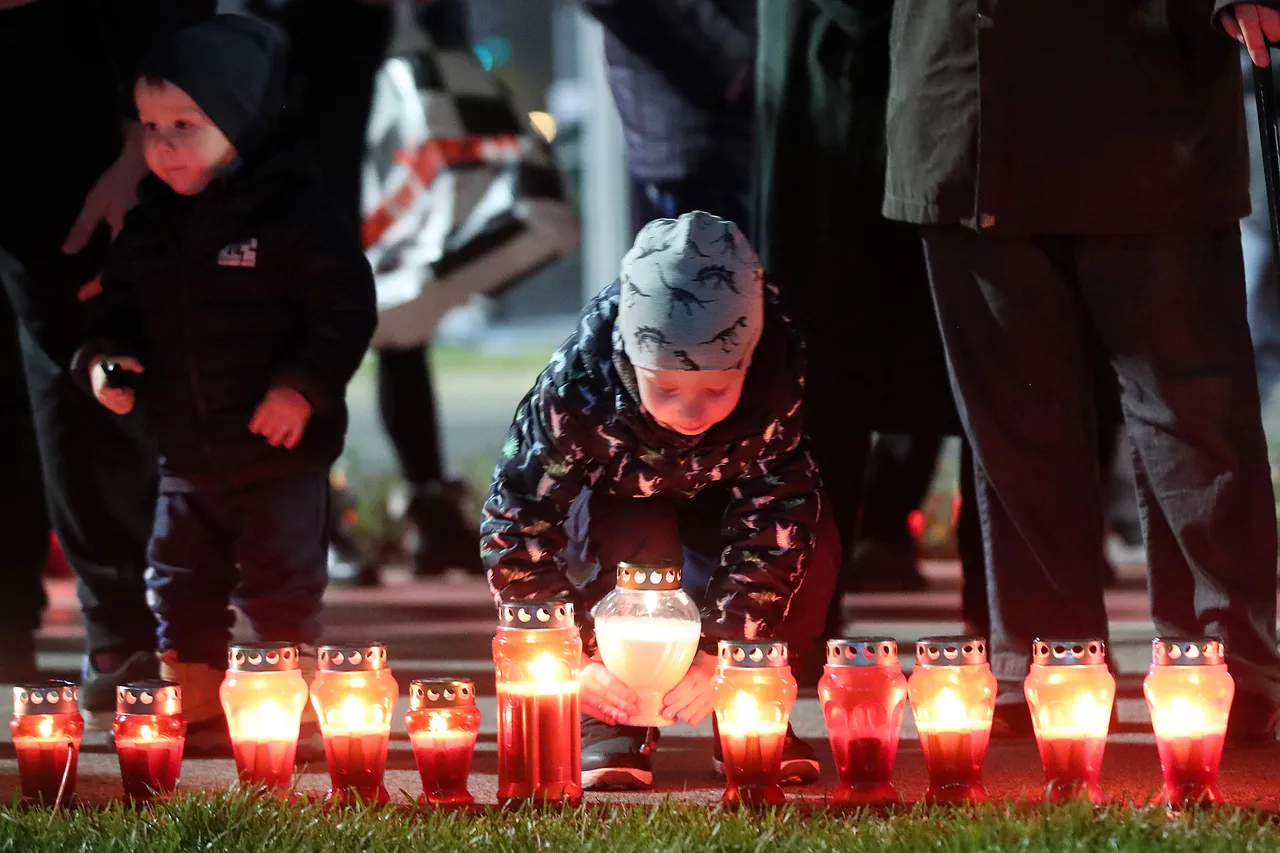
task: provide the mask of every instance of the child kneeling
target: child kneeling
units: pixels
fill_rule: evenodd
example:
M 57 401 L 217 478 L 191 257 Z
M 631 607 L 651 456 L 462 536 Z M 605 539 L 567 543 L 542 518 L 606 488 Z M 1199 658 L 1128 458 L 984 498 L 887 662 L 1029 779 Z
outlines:
M 587 304 L 577 327 L 519 405 L 483 512 L 482 549 L 494 594 L 507 601 L 570 594 L 578 600 L 587 654 L 582 677 L 584 787 L 644 787 L 652 782 L 651 757 L 658 730 L 626 725 L 635 708 L 635 694 L 605 669 L 596 653 L 588 611 L 614 585 L 618 563 L 683 563 L 685 588 L 703 607 L 700 651 L 683 680 L 665 696 L 664 717 L 697 725 L 711 713 L 710 679 L 718 640 L 778 636 L 789 641 L 794 659 L 806 653 L 821 632 L 839 565 L 838 543 L 801 425 L 804 362 L 802 342 L 751 248 L 734 224 L 701 211 L 647 224 L 622 262 L 621 277 Z M 819 773 L 814 751 L 788 731 L 783 772 L 792 781 L 813 781 Z M 576 587 L 569 572 L 584 576 Z

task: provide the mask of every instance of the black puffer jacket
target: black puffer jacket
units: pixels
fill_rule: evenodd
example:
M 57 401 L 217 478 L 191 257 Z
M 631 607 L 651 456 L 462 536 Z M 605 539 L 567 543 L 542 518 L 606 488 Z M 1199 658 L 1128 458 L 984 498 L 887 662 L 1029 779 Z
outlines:
M 87 366 L 94 355 L 136 355 L 145 366 L 137 398 L 157 438 L 167 486 L 208 481 L 234 484 L 265 479 L 298 470 L 325 470 L 342 450 L 346 428 L 345 386 L 360 363 L 377 321 L 373 277 L 354 230 L 340 218 L 293 146 L 277 138 L 192 199 L 179 196 L 153 176 L 144 181 L 140 204 L 128 217 L 103 278 L 103 293 L 91 302 L 91 340 L 78 351 L 74 367 L 82 382 L 87 381 Z M 256 407 L 274 384 L 294 387 L 310 401 L 314 414 L 299 445 L 293 450 L 273 447 L 247 427 Z
M 770 637 L 778 628 L 813 553 L 821 502 L 818 471 L 808 451 L 799 412 L 803 395 L 805 358 L 801 337 L 781 308 L 777 290 L 766 287 L 765 327 L 749 368 L 740 402 L 728 417 L 700 436 L 685 437 L 659 426 L 640 405 L 633 369 L 614 339 L 620 287 L 615 281 L 585 307 L 577 331 L 561 346 L 518 408 L 485 506 L 481 527 L 482 551 L 494 593 L 506 599 L 542 598 L 576 592 L 564 571 L 565 523 L 570 506 L 585 485 L 601 493 L 630 498 L 693 496 L 714 483 L 731 487 L 733 497 L 723 518 L 723 571 L 710 582 L 703 622 L 704 648 L 714 651 L 716 639 Z

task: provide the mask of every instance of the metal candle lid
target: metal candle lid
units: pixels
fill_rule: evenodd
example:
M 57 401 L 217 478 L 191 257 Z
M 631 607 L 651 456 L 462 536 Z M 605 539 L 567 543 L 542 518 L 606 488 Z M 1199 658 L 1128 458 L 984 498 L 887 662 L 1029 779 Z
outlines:
M 897 641 L 891 638 L 871 637 L 855 637 L 828 640 L 826 646 L 826 665 L 833 667 L 875 667 L 886 666 L 891 667 L 899 665 Z
M 621 562 L 617 568 L 617 586 L 623 589 L 645 591 L 669 591 L 681 589 L 682 570 L 680 566 L 667 563 L 658 563 L 646 564 Z
M 1199 666 L 1220 665 L 1225 662 L 1225 649 L 1222 641 L 1212 637 L 1200 638 L 1157 638 L 1152 643 L 1152 656 L 1153 666 Z
M 972 665 L 987 664 L 987 647 L 985 638 L 972 636 L 939 636 L 923 638 L 917 642 L 917 665 L 929 667 Z
M 372 643 L 367 645 L 357 646 L 345 646 L 329 645 L 321 646 L 318 651 L 318 670 L 326 672 L 367 672 L 385 670 L 388 665 L 387 651 L 383 643 Z
M 177 683 L 161 680 L 147 680 L 120 685 L 117 689 L 116 713 L 122 715 L 146 715 L 173 716 L 181 713 L 181 688 Z
M 787 642 L 773 640 L 753 641 L 749 640 L 719 640 L 718 645 L 718 666 L 725 668 L 776 668 L 789 666 Z
M 79 691 L 77 686 L 67 681 L 51 680 L 40 684 L 14 686 L 14 714 L 18 716 L 61 714 L 78 714 Z
M 229 670 L 235 672 L 283 672 L 299 670 L 299 652 L 296 646 L 283 643 L 268 643 L 256 645 L 232 645 L 229 650 Z
M 1100 638 L 1078 639 L 1037 639 L 1033 641 L 1032 658 L 1033 665 L 1046 666 L 1066 666 L 1105 665 L 1105 643 Z
M 499 625 L 504 628 L 521 629 L 537 629 L 570 628 L 575 626 L 573 603 L 566 598 L 552 598 L 552 599 L 503 602 L 499 605 Z
M 433 679 L 431 680 L 413 680 L 410 685 L 410 709 L 471 707 L 475 705 L 475 688 L 472 680 L 455 680 Z

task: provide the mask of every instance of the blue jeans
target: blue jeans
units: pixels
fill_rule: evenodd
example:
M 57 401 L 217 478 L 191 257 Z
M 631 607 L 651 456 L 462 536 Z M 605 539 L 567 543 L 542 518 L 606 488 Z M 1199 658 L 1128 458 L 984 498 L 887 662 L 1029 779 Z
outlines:
M 148 549 L 147 598 L 158 621 L 159 651 L 175 650 L 183 662 L 225 667 L 234 617 L 228 606 L 234 604 L 247 617 L 257 640 L 310 644 L 319 640 L 322 599 L 327 582 L 327 549 L 329 485 L 327 472 L 292 474 L 234 489 L 208 489 L 162 493 L 157 506 L 153 536 Z

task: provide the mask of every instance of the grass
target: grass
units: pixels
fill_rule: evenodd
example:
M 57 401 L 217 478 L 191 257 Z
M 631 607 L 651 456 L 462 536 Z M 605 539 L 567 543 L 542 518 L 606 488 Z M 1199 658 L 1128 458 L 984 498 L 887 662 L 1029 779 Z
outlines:
M 318 804 L 289 805 L 232 794 L 179 796 L 148 811 L 131 811 L 122 807 L 52 814 L 47 810 L 0 809 L 0 853 L 34 851 L 129 853 L 195 851 L 473 851 L 599 851 L 603 853 L 794 850 L 902 853 L 909 851 L 1074 851 L 1181 851 L 1209 853 L 1280 849 L 1280 827 L 1251 811 L 1228 809 L 1169 818 L 1163 810 L 1115 806 L 1096 811 L 1087 805 L 1059 806 L 1040 812 L 995 805 L 956 809 L 916 809 L 896 815 L 857 814 L 840 816 L 791 808 L 765 813 L 731 813 L 671 803 L 652 807 L 589 807 L 561 812 L 487 810 L 473 814 L 386 809 L 325 812 Z

